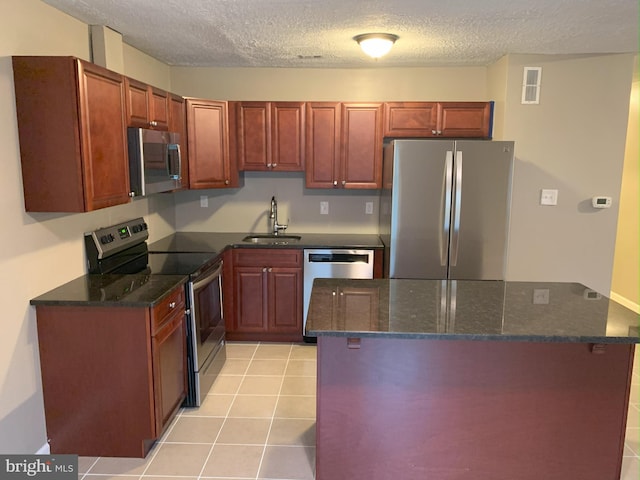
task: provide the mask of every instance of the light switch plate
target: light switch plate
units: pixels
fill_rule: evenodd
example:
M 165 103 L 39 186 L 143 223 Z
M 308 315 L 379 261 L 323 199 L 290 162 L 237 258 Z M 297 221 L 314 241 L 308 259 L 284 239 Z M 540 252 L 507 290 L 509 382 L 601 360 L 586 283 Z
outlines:
M 203 208 L 207 208 L 208 206 L 208 196 L 204 195 L 201 195 L 200 198 L 200 207 Z
M 558 189 L 542 189 L 540 199 L 540 205 L 554 206 L 557 205 L 558 195 Z
M 323 215 L 328 215 L 329 213 L 329 205 L 328 201 L 321 201 L 320 204 L 320 214 Z

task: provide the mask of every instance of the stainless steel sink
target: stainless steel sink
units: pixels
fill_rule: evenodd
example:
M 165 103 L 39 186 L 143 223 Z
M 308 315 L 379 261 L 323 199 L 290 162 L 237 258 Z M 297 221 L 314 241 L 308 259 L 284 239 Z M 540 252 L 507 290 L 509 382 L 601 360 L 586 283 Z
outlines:
M 288 235 L 260 234 L 253 234 L 247 236 L 243 238 L 243 242 L 258 244 L 279 245 L 285 245 L 298 242 L 301 238 L 301 236 L 295 235 Z

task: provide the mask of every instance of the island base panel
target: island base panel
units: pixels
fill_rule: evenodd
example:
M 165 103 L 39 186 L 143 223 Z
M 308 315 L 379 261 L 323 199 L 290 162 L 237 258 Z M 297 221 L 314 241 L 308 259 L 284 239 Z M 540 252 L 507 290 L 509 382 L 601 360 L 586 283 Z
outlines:
M 359 339 L 323 336 L 318 341 L 317 446 L 317 480 L 333 480 L 340 478 L 371 480 L 565 480 L 572 477 L 587 480 L 618 480 L 620 475 L 634 346 L 629 344 L 606 344 L 601 349 L 585 343 L 547 343 L 363 338 Z

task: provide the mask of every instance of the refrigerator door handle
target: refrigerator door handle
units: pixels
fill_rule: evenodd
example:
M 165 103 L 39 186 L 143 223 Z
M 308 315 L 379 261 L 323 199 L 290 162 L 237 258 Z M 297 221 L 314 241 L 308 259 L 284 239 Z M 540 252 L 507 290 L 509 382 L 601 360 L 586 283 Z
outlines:
M 445 166 L 443 182 L 442 215 L 441 221 L 442 227 L 439 244 L 440 250 L 440 258 L 441 266 L 446 266 L 448 261 L 448 249 L 451 220 L 452 184 L 453 170 L 453 151 L 446 151 Z
M 462 192 L 462 179 L 463 157 L 462 151 L 456 151 L 455 173 L 455 177 L 453 199 L 453 224 L 452 228 L 450 266 L 456 266 L 458 256 L 461 214 Z

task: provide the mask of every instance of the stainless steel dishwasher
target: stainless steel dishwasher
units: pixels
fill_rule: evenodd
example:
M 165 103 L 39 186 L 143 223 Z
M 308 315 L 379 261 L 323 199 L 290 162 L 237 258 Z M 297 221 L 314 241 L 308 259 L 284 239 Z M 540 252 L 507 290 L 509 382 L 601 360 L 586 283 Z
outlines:
M 373 261 L 374 257 L 373 250 L 355 249 L 304 249 L 304 265 L 303 334 L 305 336 L 307 316 L 313 280 L 317 278 L 340 278 L 369 279 L 373 278 Z

